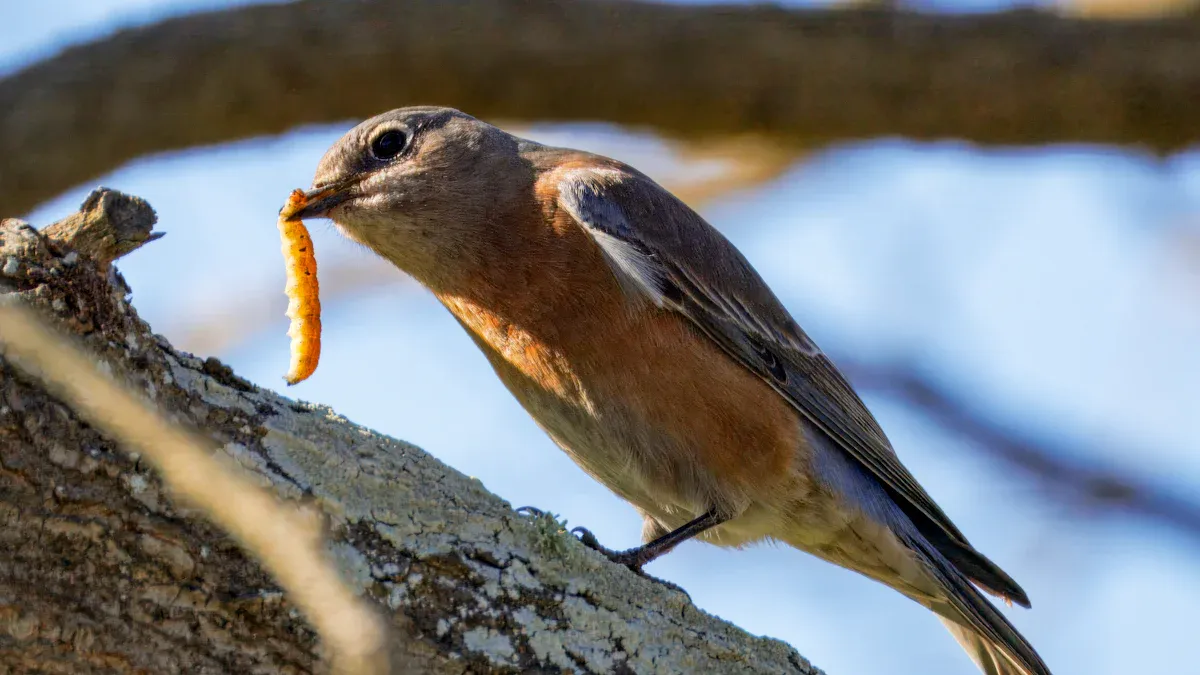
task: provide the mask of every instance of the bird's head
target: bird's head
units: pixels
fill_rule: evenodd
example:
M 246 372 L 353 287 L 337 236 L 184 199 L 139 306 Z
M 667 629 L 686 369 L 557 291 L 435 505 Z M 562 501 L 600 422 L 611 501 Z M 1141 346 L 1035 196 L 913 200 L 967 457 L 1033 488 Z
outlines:
M 412 107 L 392 110 L 362 122 L 339 139 L 321 159 L 304 205 L 287 216 L 302 219 L 325 217 L 331 219 L 346 236 L 365 245 L 418 278 L 425 267 L 441 264 L 474 248 L 497 233 L 487 231 L 504 219 L 498 209 L 513 202 L 513 194 L 532 183 L 533 170 L 519 155 L 522 141 L 497 128 L 451 108 Z

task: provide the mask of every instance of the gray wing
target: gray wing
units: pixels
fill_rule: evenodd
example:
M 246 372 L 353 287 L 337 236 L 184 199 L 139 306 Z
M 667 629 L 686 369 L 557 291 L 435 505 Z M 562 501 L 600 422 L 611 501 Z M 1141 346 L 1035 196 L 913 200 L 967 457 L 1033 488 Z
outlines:
M 559 204 L 594 238 L 625 288 L 637 292 L 661 307 L 680 313 L 738 362 L 764 379 L 834 443 L 873 475 L 932 545 L 984 588 L 1028 607 L 1028 599 L 1016 582 L 974 549 L 900 461 L 881 428 L 845 378 L 794 321 L 763 280 L 731 243 L 689 208 L 640 172 L 625 167 L 578 169 L 565 172 L 559 186 Z M 707 261 L 703 269 L 693 265 L 698 259 Z

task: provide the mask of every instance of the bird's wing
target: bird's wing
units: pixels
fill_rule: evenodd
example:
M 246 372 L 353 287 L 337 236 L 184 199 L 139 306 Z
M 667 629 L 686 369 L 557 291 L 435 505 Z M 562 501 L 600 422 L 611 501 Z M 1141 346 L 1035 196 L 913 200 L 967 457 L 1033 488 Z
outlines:
M 624 286 L 641 293 L 659 306 L 682 314 L 733 358 L 768 382 L 773 388 L 880 482 L 913 520 L 927 520 L 949 544 L 971 549 L 965 538 L 899 460 L 881 428 L 842 374 L 805 334 L 737 249 L 699 216 L 651 180 L 631 168 L 582 168 L 564 171 L 558 183 L 558 202 L 597 243 Z

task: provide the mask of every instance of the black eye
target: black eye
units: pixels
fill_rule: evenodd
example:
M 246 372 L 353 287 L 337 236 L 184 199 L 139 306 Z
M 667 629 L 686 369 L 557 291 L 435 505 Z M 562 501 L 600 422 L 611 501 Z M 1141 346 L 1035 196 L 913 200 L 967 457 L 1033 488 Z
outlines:
M 373 156 L 380 160 L 389 160 L 399 155 L 404 149 L 407 139 L 406 135 L 402 131 L 396 130 L 389 130 L 380 134 L 372 141 L 370 149 Z

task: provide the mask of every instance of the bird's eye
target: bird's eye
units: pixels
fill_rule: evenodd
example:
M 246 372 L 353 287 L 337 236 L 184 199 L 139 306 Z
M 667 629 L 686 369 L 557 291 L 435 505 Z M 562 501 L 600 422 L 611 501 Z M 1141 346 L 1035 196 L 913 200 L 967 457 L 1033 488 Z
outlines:
M 407 138 L 404 132 L 397 130 L 388 130 L 378 135 L 371 143 L 370 150 L 373 157 L 380 160 L 389 160 L 394 158 L 400 154 L 404 149 L 406 144 Z

